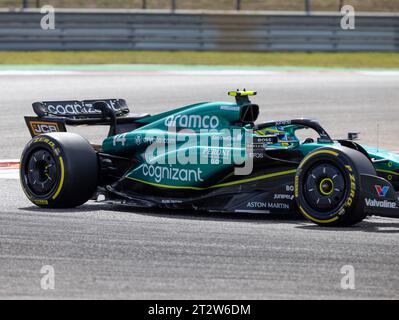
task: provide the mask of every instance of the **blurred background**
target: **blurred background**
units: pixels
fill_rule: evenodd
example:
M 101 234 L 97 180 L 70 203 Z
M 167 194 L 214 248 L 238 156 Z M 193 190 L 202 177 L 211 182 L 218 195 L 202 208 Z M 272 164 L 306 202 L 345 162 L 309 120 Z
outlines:
M 398 67 L 399 35 L 399 0 L 219 0 L 117 0 L 113 1 L 95 0 L 0 0 L 0 60 L 2 64 L 29 63 L 84 63 L 97 64 L 115 63 L 174 64 L 235 65 L 258 65 L 360 67 Z M 348 26 L 350 16 L 345 17 L 341 10 L 344 5 L 353 6 L 352 27 Z M 53 19 L 46 17 L 41 8 L 46 5 L 50 5 L 56 8 Z M 45 27 L 51 22 L 55 22 L 53 27 Z M 172 56 L 165 51 L 177 52 Z M 275 52 L 282 53 L 277 58 Z
M 179 9 L 200 10 L 204 9 L 209 10 L 276 10 L 299 11 L 303 10 L 322 11 L 339 11 L 344 4 L 353 5 L 358 11 L 385 12 L 399 11 L 399 0 L 283 0 L 220 0 L 216 1 L 210 0 L 115 0 L 111 1 L 105 0 L 0 0 L 1 7 L 15 8 L 28 7 L 33 8 L 37 8 L 47 4 L 60 8 L 113 8 L 136 9 L 169 9 L 174 8 Z

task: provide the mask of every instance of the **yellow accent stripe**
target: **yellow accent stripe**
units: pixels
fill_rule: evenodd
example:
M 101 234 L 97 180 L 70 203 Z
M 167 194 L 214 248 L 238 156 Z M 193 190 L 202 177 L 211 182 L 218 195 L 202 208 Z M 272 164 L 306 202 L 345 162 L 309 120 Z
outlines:
M 246 179 L 235 181 L 224 183 L 209 187 L 212 188 L 222 187 L 226 186 L 238 184 L 251 182 L 275 177 L 285 175 L 296 173 L 297 170 L 295 169 L 292 170 L 282 171 L 256 177 Z
M 299 167 L 300 168 L 302 168 L 306 161 L 307 161 L 312 157 L 319 154 L 330 154 L 336 156 L 338 156 L 338 153 L 333 151 L 327 150 L 320 150 L 308 155 L 302 162 Z
M 60 183 L 56 192 L 52 198 L 54 200 L 58 197 L 60 193 L 64 183 L 65 175 L 64 164 L 63 159 L 64 158 L 60 157 L 59 158 L 61 169 L 61 176 Z
M 222 179 L 221 178 L 221 182 L 224 181 L 228 180 L 230 177 L 234 176 L 234 171 L 232 172 L 227 175 Z
M 334 190 L 334 184 L 333 180 L 329 178 L 327 178 L 323 179 L 320 183 L 319 188 L 320 192 L 325 196 L 328 196 L 332 194 Z M 330 193 L 324 192 L 323 187 L 322 188 L 324 182 L 326 182 L 326 181 L 330 182 L 332 186 L 331 191 L 329 192 Z
M 377 169 L 376 171 L 379 172 L 381 172 L 390 174 L 397 175 L 399 176 L 399 173 L 397 172 L 392 171 L 388 170 Z
M 130 177 L 125 177 L 128 179 L 136 181 L 147 184 L 153 186 L 172 189 L 183 189 L 200 190 L 204 190 L 214 188 L 224 187 L 239 184 L 251 182 L 259 180 L 262 180 L 280 176 L 285 175 L 296 173 L 296 169 L 293 170 L 289 170 L 287 171 L 277 172 L 273 173 L 252 178 L 251 178 L 224 183 L 223 183 L 207 187 L 203 187 L 181 186 L 174 186 L 155 183 L 149 182 L 142 180 Z
M 243 96 L 253 95 L 257 94 L 253 91 L 232 91 L 228 92 L 228 95 L 231 96 L 236 96 L 238 95 Z
M 336 216 L 330 219 L 326 220 L 320 220 L 310 216 L 309 213 L 308 215 L 300 205 L 299 208 L 303 215 L 307 217 L 310 220 L 319 223 L 330 223 L 336 221 L 338 218 L 338 216 Z

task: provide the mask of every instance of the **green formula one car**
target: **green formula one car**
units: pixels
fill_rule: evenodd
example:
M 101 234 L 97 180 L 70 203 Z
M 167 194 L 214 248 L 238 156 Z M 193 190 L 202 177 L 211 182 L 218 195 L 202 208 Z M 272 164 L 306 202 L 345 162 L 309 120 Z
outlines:
M 287 213 L 298 212 L 310 221 L 323 226 L 348 226 L 359 222 L 369 215 L 399 217 L 399 155 L 385 151 L 360 145 L 354 141 L 357 137 L 356 133 L 349 134 L 347 139 L 334 140 L 315 120 L 299 119 L 255 123 L 259 113 L 259 106 L 250 102 L 249 97 L 257 92 L 236 90 L 228 93 L 235 98 L 236 102 L 207 102 L 190 105 L 155 115 L 131 114 L 124 100 L 113 99 L 85 101 L 51 101 L 34 103 L 33 108 L 37 116 L 25 118 L 32 137 L 22 154 L 20 174 L 23 190 L 31 202 L 38 206 L 48 208 L 72 208 L 83 204 L 92 198 L 112 204 L 123 204 L 144 208 L 183 209 L 222 212 L 272 213 Z M 76 134 L 66 132 L 66 125 L 106 125 L 110 127 L 109 133 L 101 145 L 90 144 L 86 139 Z M 304 133 L 314 133 L 312 138 L 298 138 Z

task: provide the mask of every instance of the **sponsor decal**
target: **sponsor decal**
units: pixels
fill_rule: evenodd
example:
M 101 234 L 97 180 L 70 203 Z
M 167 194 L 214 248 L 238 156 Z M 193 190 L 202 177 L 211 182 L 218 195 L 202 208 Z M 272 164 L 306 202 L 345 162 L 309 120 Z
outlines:
M 289 192 L 294 192 L 295 189 L 293 185 L 286 185 L 286 191 Z
M 292 200 L 294 199 L 294 195 L 284 194 L 275 194 L 274 197 L 275 200 Z
M 249 208 L 256 208 L 275 209 L 283 209 L 287 210 L 291 208 L 290 207 L 289 204 L 284 203 L 268 202 L 248 202 L 246 207 Z
M 349 196 L 346 202 L 346 206 L 349 207 L 353 204 L 356 193 L 356 179 L 354 175 L 350 174 L 350 182 L 351 180 L 350 187 L 350 191 Z M 350 171 L 352 171 L 352 169 L 353 168 L 349 167 Z
M 154 143 L 159 144 L 175 144 L 177 139 L 173 138 L 169 138 L 158 136 L 143 136 L 139 134 L 134 137 L 134 141 L 136 145 L 146 144 L 150 144 Z M 113 146 L 118 146 L 119 144 L 122 146 L 126 146 L 128 143 L 128 139 L 132 137 L 134 135 L 129 135 L 129 133 L 125 133 L 118 135 L 114 136 L 113 141 Z
M 251 152 L 253 153 L 249 153 L 249 157 L 257 159 L 263 159 L 264 157 L 264 153 L 262 152 Z
M 38 205 L 48 205 L 48 200 L 33 200 L 34 203 Z
M 195 182 L 202 182 L 204 181 L 201 176 L 202 172 L 200 168 L 194 169 L 186 169 L 174 168 L 171 166 L 159 166 L 144 164 L 142 167 L 142 174 L 145 176 L 153 177 L 158 184 L 162 181 L 168 181 L 166 180 L 172 181 Z
M 72 104 L 62 105 L 61 104 L 55 105 L 51 104 L 47 106 L 48 111 L 52 114 L 57 115 L 69 115 L 90 114 L 98 114 L 102 113 L 98 110 L 93 109 L 91 105 L 87 106 L 83 104 L 82 104 L 74 103 L 76 104 Z
M 237 135 L 231 135 L 215 134 L 211 136 L 211 140 L 214 141 L 222 141 L 227 143 L 232 142 L 240 142 L 242 141 L 244 137 L 241 133 L 241 131 L 241 130 L 232 130 L 235 131 L 240 131 Z
M 390 188 L 391 187 L 387 186 L 375 185 L 376 193 L 377 191 L 378 196 L 383 197 L 385 197 L 387 194 Z
M 218 127 L 220 122 L 219 118 L 217 116 L 203 115 L 205 116 L 197 115 L 173 115 L 166 118 L 165 123 L 166 126 L 169 127 L 192 128 L 196 128 L 201 129 L 201 128 L 208 129 L 214 129 Z
M 222 106 L 221 105 L 220 110 L 235 111 L 240 111 L 240 107 L 236 106 Z
M 277 121 L 275 122 L 275 126 L 278 126 L 276 127 L 281 126 L 289 125 L 291 124 L 291 120 L 286 120 L 282 121 Z
M 55 147 L 56 147 L 54 142 L 49 139 L 45 137 L 40 137 L 33 139 L 31 143 L 38 143 L 42 142 L 48 144 L 54 151 Z
M 255 144 L 259 144 L 263 146 L 263 145 L 276 144 L 278 141 L 278 137 L 275 135 L 271 135 L 267 136 L 261 137 L 256 137 L 254 142 Z
M 142 139 L 141 135 L 137 135 L 135 139 L 136 144 L 139 145 L 141 144 L 142 140 Z
M 31 130 L 34 136 L 36 136 L 42 134 L 55 132 L 59 132 L 61 131 L 59 127 L 58 123 L 54 122 L 38 121 L 31 121 L 30 124 Z
M 365 200 L 366 206 L 371 207 L 379 208 L 396 209 L 398 208 L 396 202 L 386 200 L 380 201 L 379 200 L 366 198 Z
M 67 102 L 69 101 L 51 102 L 43 102 L 47 109 L 49 113 L 60 116 L 65 115 L 92 115 L 101 114 L 101 111 L 93 108 L 93 103 L 97 101 L 105 101 L 114 111 L 119 112 L 123 110 L 119 104 L 117 100 L 98 100 L 94 101 L 73 101 Z
M 161 203 L 166 204 L 173 204 L 180 203 L 184 202 L 181 200 L 177 200 L 165 199 L 161 201 L 163 202 Z
M 337 214 L 338 216 L 342 216 L 346 213 L 346 209 L 344 208 L 342 208 Z
M 176 144 L 176 138 L 170 137 L 162 137 L 156 136 L 158 137 L 152 136 L 144 136 L 146 137 L 142 138 L 142 142 L 146 144 L 150 144 L 154 143 L 161 144 Z
M 207 148 L 203 150 L 203 154 L 212 157 L 219 157 L 228 158 L 230 155 L 230 150 L 228 149 L 221 149 L 211 148 Z
M 231 157 L 231 153 L 229 149 L 228 149 L 207 148 L 203 150 L 203 156 L 204 156 L 210 159 L 210 163 L 213 164 L 218 164 L 222 163 L 226 164 L 231 162 L 230 157 Z

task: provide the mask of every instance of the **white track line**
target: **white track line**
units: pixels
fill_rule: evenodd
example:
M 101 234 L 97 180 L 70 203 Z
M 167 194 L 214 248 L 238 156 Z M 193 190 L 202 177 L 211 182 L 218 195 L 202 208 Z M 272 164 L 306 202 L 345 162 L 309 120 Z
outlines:
M 19 170 L 15 169 L 16 170 L 9 170 L 9 172 L 6 172 L 0 171 L 0 180 L 18 180 L 19 178 Z
M 59 71 L 53 70 L 55 71 L 48 70 L 50 71 L 31 70 L 33 71 L 25 70 L 0 70 L 0 76 L 39 76 L 44 75 L 42 76 L 61 75 L 76 75 L 81 74 L 81 72 L 73 71 Z
M 212 75 L 223 75 L 230 76 L 234 75 L 238 76 L 243 75 L 241 76 L 258 75 L 276 75 L 284 73 L 281 71 L 276 71 L 254 70 L 186 70 L 188 71 L 182 70 L 177 70 L 175 71 L 166 71 L 164 72 L 168 74 L 179 75 L 207 75 L 205 76 Z
M 363 71 L 358 71 L 356 72 L 362 75 L 371 76 L 399 76 L 399 71 L 394 70 L 396 71 L 382 70 L 383 71 L 375 70 L 377 71 L 369 70 L 367 70 Z
M 2 159 L 4 160 L 0 160 L 0 179 L 19 179 L 19 169 L 14 167 L 16 166 L 15 165 L 19 164 L 19 159 Z

